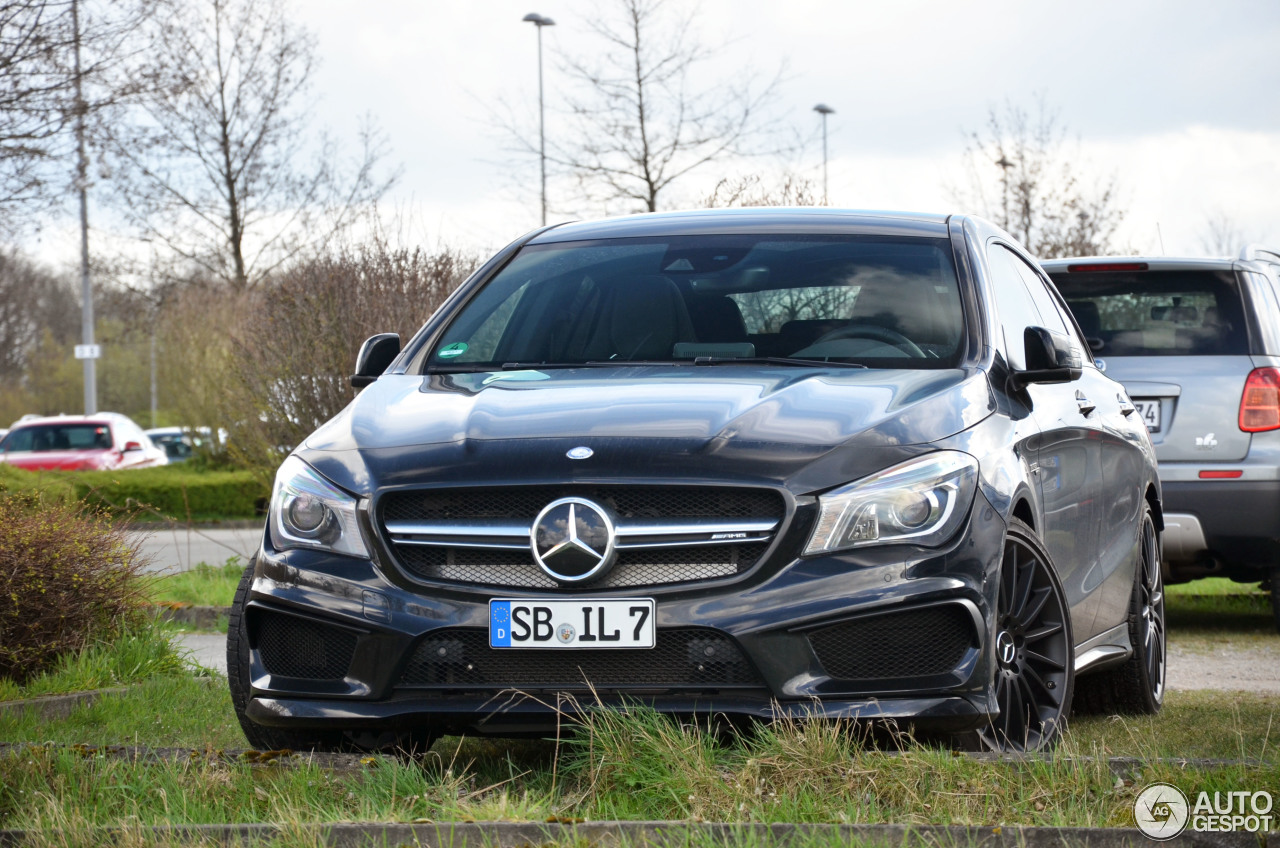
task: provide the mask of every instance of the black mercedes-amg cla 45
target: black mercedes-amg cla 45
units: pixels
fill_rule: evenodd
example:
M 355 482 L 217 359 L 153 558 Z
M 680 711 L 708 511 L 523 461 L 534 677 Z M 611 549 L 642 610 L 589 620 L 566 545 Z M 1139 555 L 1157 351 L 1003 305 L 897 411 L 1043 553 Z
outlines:
M 1051 745 L 1072 705 L 1141 713 L 1160 708 L 1165 678 L 1160 489 L 1147 429 L 1122 387 L 1097 369 L 1070 313 L 1042 270 L 1009 236 L 978 218 L 790 209 L 655 214 L 543 228 L 502 250 L 460 287 L 407 344 L 386 333 L 364 343 L 352 379 L 361 394 L 287 457 L 276 476 L 265 537 L 237 592 L 228 643 L 230 690 L 248 740 L 260 748 L 370 748 L 422 743 L 441 733 L 542 734 L 573 710 L 639 702 L 665 713 L 735 719 L 804 716 L 894 722 L 1012 750 Z

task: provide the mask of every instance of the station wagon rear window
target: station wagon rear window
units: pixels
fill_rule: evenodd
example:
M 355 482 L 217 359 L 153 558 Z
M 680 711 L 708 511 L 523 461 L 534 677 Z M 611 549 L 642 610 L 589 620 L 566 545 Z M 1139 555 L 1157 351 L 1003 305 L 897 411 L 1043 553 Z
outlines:
M 1238 284 L 1231 271 L 1131 271 L 1056 273 L 1052 276 L 1095 354 L 1102 356 L 1247 355 L 1248 337 Z

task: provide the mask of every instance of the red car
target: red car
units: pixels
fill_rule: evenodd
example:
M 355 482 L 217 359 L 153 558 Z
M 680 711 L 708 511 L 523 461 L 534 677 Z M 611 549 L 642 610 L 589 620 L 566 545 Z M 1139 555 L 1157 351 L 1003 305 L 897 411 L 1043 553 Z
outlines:
M 147 467 L 167 464 L 166 452 L 154 444 L 135 423 L 125 416 L 115 413 L 99 413 L 91 416 L 64 416 L 25 419 L 16 423 L 0 443 L 0 462 L 31 470 L 107 470 Z

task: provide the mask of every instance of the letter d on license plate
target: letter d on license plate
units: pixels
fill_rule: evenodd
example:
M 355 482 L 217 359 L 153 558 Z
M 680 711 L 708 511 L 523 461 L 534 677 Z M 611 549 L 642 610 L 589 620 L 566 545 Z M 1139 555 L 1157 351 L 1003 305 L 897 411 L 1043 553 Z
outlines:
M 579 649 L 638 648 L 653 648 L 655 643 L 654 604 L 653 599 L 564 600 L 496 599 L 490 601 L 490 646 L 494 648 L 575 648 Z

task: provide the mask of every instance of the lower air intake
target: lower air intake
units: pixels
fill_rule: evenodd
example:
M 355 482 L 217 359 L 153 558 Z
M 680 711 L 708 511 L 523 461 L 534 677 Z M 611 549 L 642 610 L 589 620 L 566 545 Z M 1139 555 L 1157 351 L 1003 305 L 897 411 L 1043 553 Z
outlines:
M 933 607 L 900 611 L 864 617 L 809 632 L 808 637 L 816 656 L 828 675 L 835 678 L 851 680 L 878 680 L 934 676 L 950 672 L 960 664 L 968 650 L 976 645 L 972 617 L 965 608 L 955 603 Z
M 263 665 L 270 674 L 288 677 L 321 680 L 341 680 L 347 675 L 356 646 L 355 634 L 306 619 L 265 611 L 256 611 L 250 621 L 256 629 L 256 645 Z

